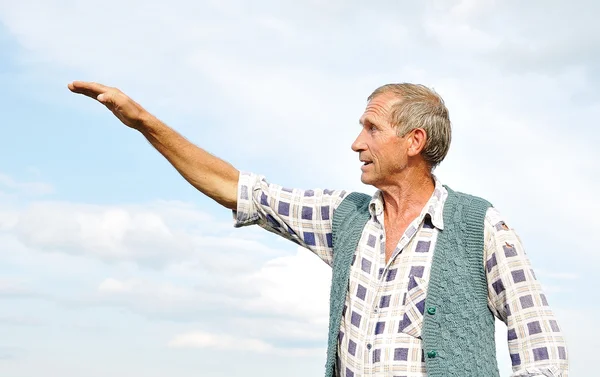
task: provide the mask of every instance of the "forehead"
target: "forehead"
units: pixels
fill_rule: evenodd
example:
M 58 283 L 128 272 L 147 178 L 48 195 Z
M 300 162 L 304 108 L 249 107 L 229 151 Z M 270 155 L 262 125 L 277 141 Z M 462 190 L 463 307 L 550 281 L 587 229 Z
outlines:
M 370 100 L 367 105 L 366 108 L 359 121 L 359 122 L 364 125 L 366 121 L 372 123 L 376 122 L 387 121 L 393 104 L 399 100 L 396 96 L 390 93 L 384 93 L 378 95 Z

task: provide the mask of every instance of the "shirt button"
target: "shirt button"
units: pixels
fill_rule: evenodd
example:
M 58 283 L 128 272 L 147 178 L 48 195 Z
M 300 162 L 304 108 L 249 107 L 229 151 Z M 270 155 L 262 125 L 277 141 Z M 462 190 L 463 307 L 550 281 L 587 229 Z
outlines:
M 437 352 L 435 350 L 431 350 L 430 352 L 429 350 L 427 354 L 428 358 L 435 358 L 437 356 Z
M 367 344 L 367 348 L 369 351 L 372 347 L 372 344 L 368 343 L 370 344 Z
M 431 315 L 435 315 L 436 311 L 436 308 L 434 307 L 430 307 L 427 309 L 427 313 Z
M 373 310 L 374 313 L 378 313 L 378 308 L 379 310 L 378 306 L 375 306 Z

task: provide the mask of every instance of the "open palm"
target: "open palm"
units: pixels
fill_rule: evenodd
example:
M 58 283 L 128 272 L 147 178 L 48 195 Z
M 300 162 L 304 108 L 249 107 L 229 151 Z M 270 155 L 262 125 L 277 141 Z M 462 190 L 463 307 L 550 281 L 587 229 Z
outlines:
M 74 81 L 67 86 L 72 92 L 84 95 L 91 98 L 95 99 L 106 106 L 120 121 L 131 128 L 138 129 L 143 117 L 146 112 L 145 109 L 122 92 L 119 89 L 92 82 Z

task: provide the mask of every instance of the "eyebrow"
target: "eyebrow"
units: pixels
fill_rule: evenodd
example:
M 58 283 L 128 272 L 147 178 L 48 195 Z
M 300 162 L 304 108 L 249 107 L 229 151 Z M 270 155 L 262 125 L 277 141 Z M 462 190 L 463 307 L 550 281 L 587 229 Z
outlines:
M 360 121 L 358 122 L 361 127 L 365 127 L 365 126 L 369 125 L 377 127 L 377 126 L 374 122 L 373 123 L 369 117 L 365 117 L 363 122 L 362 118 L 358 120 Z

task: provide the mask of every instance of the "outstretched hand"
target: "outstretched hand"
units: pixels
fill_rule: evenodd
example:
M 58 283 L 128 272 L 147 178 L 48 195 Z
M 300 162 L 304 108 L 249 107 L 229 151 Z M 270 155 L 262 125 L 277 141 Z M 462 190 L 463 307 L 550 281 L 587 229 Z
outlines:
M 121 122 L 130 127 L 138 130 L 142 122 L 143 118 L 147 113 L 145 109 L 122 92 L 119 89 L 92 82 L 75 81 L 67 85 L 72 92 L 84 95 L 94 99 L 105 105 Z

